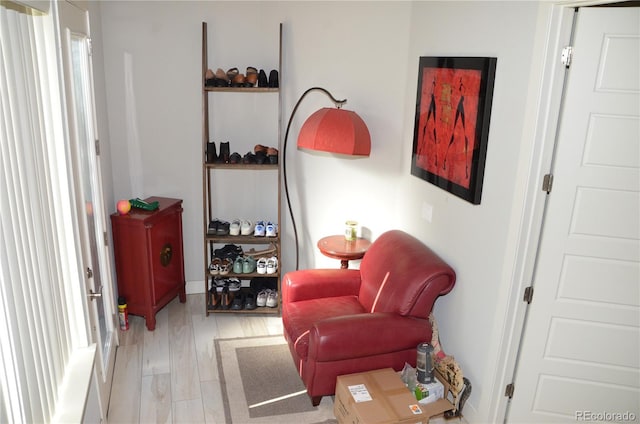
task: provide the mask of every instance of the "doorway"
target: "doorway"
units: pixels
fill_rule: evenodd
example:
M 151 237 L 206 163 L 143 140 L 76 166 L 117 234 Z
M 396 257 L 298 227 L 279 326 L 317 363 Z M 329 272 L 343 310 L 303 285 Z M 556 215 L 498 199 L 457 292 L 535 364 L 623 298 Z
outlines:
M 92 386 L 97 390 L 99 411 L 89 411 L 91 416 L 106 420 L 117 342 L 112 277 L 110 271 L 109 250 L 106 242 L 107 230 L 104 203 L 102 197 L 102 187 L 99 152 L 99 141 L 96 124 L 89 21 L 88 12 L 67 1 L 57 3 L 64 78 L 69 136 L 77 219 L 82 249 L 82 258 L 87 296 L 84 311 L 90 326 L 87 330 L 90 338 L 97 346 Z
M 538 248 L 533 260 L 532 286 L 534 295 L 528 309 L 517 360 L 513 394 L 506 415 L 507 422 L 574 422 L 578 420 L 637 420 L 640 414 L 640 290 L 640 147 L 640 64 L 640 8 L 598 7 L 581 8 L 563 25 L 573 27 L 572 47 L 581 54 L 572 57 L 567 70 L 554 150 L 550 165 L 553 182 L 545 195 Z M 565 16 L 574 13 L 567 8 Z

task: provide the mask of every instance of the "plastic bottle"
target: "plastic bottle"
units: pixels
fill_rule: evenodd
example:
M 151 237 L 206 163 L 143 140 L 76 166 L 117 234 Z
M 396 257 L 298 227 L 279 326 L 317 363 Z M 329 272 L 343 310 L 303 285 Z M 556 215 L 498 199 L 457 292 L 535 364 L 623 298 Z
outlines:
M 127 305 L 125 297 L 121 296 L 118 299 L 118 308 L 119 316 L 120 330 L 125 331 L 129 329 L 128 313 L 127 309 Z

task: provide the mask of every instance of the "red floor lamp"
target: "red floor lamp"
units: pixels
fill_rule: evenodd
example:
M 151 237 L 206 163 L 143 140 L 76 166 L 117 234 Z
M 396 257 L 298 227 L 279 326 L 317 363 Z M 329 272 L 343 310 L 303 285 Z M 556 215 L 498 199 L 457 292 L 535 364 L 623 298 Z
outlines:
M 305 91 L 295 105 L 292 112 L 287 125 L 284 138 L 282 163 L 283 167 L 285 194 L 294 232 L 296 255 L 296 270 L 299 270 L 299 245 L 297 228 L 291 204 L 288 187 L 286 160 L 286 154 L 289 132 L 293 119 L 302 100 L 312 91 L 320 91 L 329 96 L 336 108 L 323 108 L 310 115 L 301 127 L 297 141 L 298 148 L 320 151 L 352 156 L 370 156 L 371 144 L 370 134 L 364 121 L 353 111 L 342 109 L 347 100 L 338 100 L 326 89 L 319 87 L 312 87 Z

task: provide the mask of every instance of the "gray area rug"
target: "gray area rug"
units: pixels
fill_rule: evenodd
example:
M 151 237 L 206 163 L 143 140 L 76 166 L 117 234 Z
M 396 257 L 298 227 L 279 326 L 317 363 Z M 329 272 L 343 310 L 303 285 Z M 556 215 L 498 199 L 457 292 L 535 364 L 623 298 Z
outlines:
M 333 402 L 331 397 L 324 397 L 319 407 L 313 407 L 291 358 L 286 342 L 282 336 L 259 337 L 228 339 L 216 339 L 215 344 L 226 423 L 316 423 L 337 423 L 333 414 Z

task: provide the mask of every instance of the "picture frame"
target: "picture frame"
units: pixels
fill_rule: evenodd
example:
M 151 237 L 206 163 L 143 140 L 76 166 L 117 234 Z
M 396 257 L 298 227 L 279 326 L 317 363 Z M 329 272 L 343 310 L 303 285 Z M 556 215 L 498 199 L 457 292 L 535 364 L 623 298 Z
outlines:
M 491 57 L 420 57 L 411 167 L 411 174 L 427 181 L 473 204 L 480 204 L 481 199 L 488 140 L 497 58 Z

